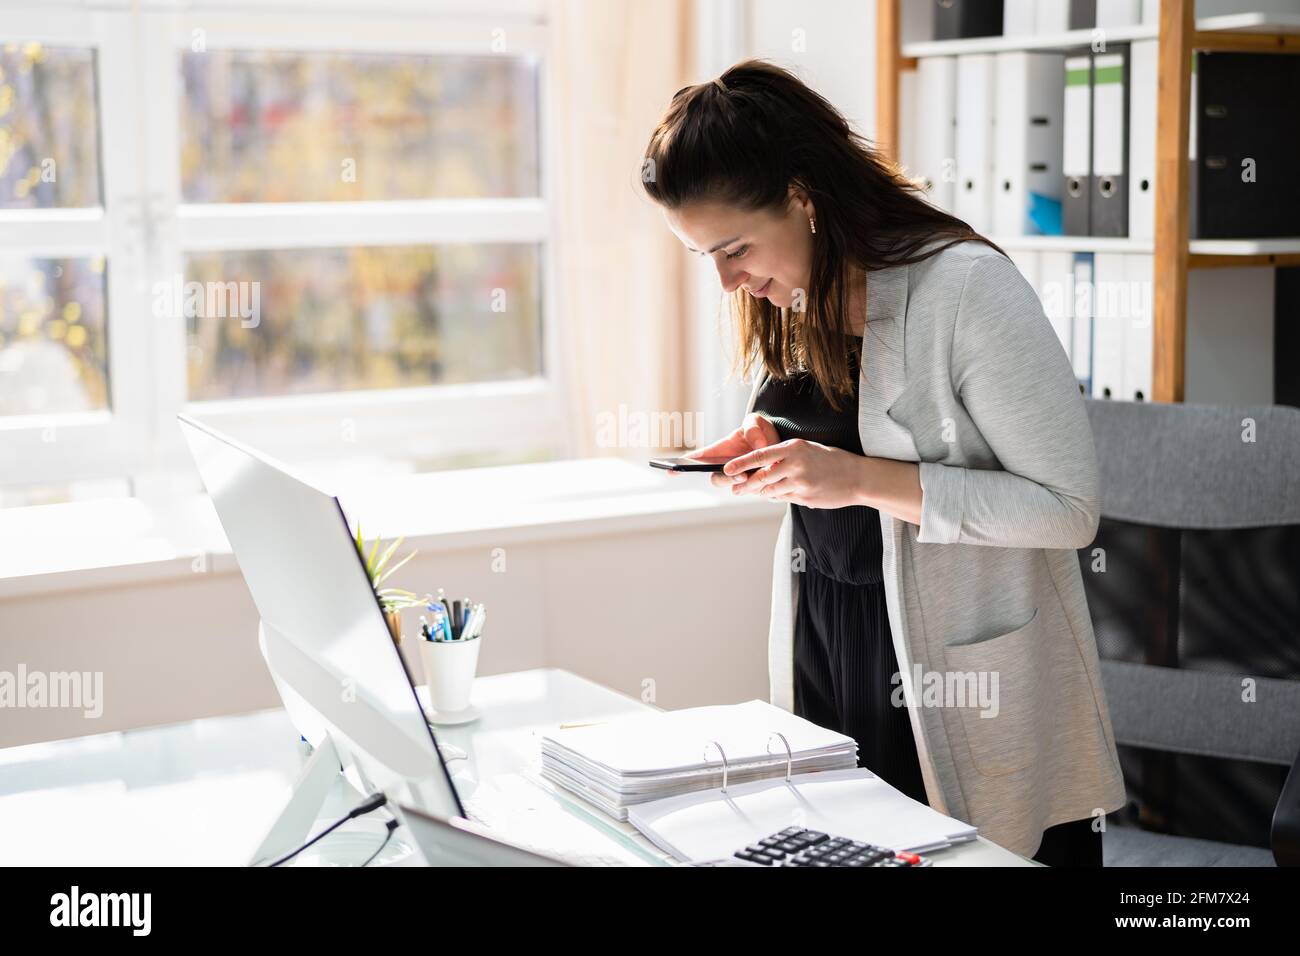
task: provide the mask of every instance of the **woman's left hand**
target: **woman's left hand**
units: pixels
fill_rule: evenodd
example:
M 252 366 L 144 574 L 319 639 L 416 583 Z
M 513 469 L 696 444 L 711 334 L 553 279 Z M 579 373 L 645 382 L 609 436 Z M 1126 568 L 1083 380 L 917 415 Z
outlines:
M 811 441 L 794 439 L 761 448 L 726 463 L 723 474 L 714 476 L 714 485 L 731 488 L 733 494 L 752 494 L 778 501 L 794 503 L 812 508 L 831 509 L 863 504 L 870 482 L 870 467 L 873 459 Z

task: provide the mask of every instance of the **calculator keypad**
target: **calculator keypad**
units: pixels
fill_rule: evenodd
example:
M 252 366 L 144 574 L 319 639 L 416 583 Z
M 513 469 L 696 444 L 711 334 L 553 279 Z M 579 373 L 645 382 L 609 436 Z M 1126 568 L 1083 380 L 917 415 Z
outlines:
M 802 867 L 897 867 L 918 866 L 924 862 L 922 858 L 910 853 L 897 853 L 888 849 L 799 827 L 791 826 L 738 851 L 734 855 L 737 859 L 760 865 Z

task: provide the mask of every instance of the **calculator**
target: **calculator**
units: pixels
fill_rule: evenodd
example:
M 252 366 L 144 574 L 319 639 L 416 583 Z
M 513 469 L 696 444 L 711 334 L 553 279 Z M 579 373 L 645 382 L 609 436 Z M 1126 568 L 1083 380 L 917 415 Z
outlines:
M 736 851 L 731 858 L 715 861 L 705 865 L 744 866 L 837 867 L 916 867 L 932 865 L 929 859 L 914 853 L 894 850 L 793 825 Z

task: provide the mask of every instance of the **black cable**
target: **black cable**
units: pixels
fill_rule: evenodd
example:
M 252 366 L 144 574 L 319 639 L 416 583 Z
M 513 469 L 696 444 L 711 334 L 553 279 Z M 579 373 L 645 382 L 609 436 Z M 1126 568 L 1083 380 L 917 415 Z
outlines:
M 269 867 L 277 867 L 290 860 L 345 823 L 383 807 L 387 802 L 385 794 L 381 792 L 372 796 L 349 812 L 346 816 L 336 821 L 320 833 L 290 853 L 269 864 Z
M 379 856 L 391 840 L 393 833 L 399 826 L 397 819 L 390 819 L 386 824 L 387 832 L 385 837 L 378 848 L 361 866 L 362 869 L 367 866 Z

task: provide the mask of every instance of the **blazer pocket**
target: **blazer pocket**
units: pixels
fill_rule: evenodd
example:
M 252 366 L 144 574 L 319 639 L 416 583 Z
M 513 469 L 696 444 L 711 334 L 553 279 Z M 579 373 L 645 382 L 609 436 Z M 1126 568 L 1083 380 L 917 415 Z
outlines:
M 937 417 L 934 403 L 924 396 L 920 388 L 914 384 L 906 387 L 885 411 L 890 420 L 907 431 L 911 436 L 920 461 L 937 462 L 945 460 L 951 451 L 950 445 L 943 440 L 943 421 Z
M 971 643 L 945 646 L 946 665 L 945 686 L 955 688 L 951 701 L 946 695 L 944 703 L 958 709 L 972 760 L 979 771 L 988 776 L 1006 775 L 1032 765 L 1050 741 L 1050 702 L 1043 698 L 1050 685 L 1046 671 L 1050 659 L 1041 625 L 1041 616 L 1036 609 L 1027 623 L 1013 631 Z

